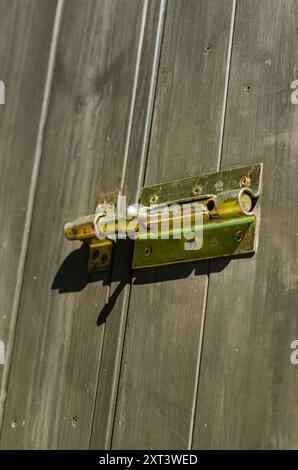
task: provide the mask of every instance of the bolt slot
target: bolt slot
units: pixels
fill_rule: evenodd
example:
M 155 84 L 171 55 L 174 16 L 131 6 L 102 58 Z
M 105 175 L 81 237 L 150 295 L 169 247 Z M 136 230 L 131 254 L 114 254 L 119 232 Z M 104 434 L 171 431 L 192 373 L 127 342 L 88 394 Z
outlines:
M 245 214 L 251 214 L 257 202 L 258 198 L 248 187 L 247 189 L 243 188 L 244 189 L 240 191 L 239 199 L 239 203 L 242 210 Z
M 251 197 L 247 192 L 246 194 L 245 192 L 241 194 L 240 199 L 241 205 L 243 208 L 247 213 L 251 211 L 253 206 L 253 202 Z

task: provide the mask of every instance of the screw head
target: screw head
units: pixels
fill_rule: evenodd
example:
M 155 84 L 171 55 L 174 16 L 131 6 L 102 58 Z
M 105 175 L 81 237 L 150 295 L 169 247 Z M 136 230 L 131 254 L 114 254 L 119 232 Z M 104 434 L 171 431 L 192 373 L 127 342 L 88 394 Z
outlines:
M 146 256 L 146 257 L 150 255 L 152 251 L 152 247 L 150 246 L 146 246 L 144 249 L 144 256 Z
M 240 187 L 246 187 L 250 185 L 251 181 L 251 180 L 250 176 L 246 175 L 242 177 L 241 176 L 239 183 Z
M 198 185 L 197 185 L 193 187 L 192 190 L 192 196 L 199 196 L 201 194 L 202 190 L 202 188 Z
M 151 204 L 155 204 L 157 203 L 159 199 L 157 194 L 152 194 L 149 198 L 149 203 Z
M 244 235 L 244 233 L 240 230 L 236 232 L 234 236 L 235 240 L 238 242 L 239 242 L 243 239 Z

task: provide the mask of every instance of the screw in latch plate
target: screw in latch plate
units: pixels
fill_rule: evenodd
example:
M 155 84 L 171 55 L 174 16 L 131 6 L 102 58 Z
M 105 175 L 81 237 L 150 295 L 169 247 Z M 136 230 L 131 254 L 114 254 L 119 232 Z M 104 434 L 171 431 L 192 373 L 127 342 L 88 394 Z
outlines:
M 148 256 L 150 255 L 152 251 L 152 247 L 150 246 L 146 246 L 144 249 L 144 256 Z
M 238 242 L 239 242 L 243 239 L 244 235 L 244 233 L 240 230 L 236 232 L 234 236 L 235 240 Z
M 158 195 L 154 194 L 152 194 L 149 198 L 149 203 L 152 204 L 156 204 L 158 201 L 159 200 Z
M 251 180 L 250 176 L 246 176 L 248 175 L 241 177 L 240 182 L 239 180 L 240 187 L 246 187 L 250 185 L 251 181 Z
M 198 185 L 197 185 L 193 187 L 192 190 L 192 196 L 199 196 L 201 194 L 202 190 L 202 188 Z

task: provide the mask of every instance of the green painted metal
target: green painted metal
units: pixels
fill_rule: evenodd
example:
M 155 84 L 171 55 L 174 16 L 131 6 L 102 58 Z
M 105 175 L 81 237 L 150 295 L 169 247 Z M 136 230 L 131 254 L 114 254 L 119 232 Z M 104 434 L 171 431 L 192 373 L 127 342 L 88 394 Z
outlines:
M 232 168 L 199 176 L 195 176 L 142 188 L 140 202 L 145 206 L 151 203 L 150 197 L 158 203 L 167 203 L 167 204 L 197 199 L 197 195 L 193 194 L 193 190 L 200 188 L 200 196 L 207 195 L 220 194 L 224 191 L 236 190 L 243 187 L 249 187 L 254 193 L 259 194 L 262 172 L 262 163 L 258 163 L 244 166 Z
M 198 176 L 143 188 L 141 195 L 141 204 L 147 204 L 154 200 L 158 204 L 179 204 L 193 202 L 201 202 L 204 208 L 204 216 L 202 220 L 202 243 L 198 249 L 185 249 L 185 244 L 188 240 L 184 237 L 177 239 L 173 238 L 174 232 L 170 233 L 170 239 L 165 240 L 160 229 L 158 239 L 150 239 L 149 232 L 139 234 L 134 246 L 133 268 L 152 267 L 189 261 L 254 253 L 256 249 L 257 218 L 254 212 L 260 191 L 262 171 L 262 163 L 249 166 L 234 168 L 201 176 Z

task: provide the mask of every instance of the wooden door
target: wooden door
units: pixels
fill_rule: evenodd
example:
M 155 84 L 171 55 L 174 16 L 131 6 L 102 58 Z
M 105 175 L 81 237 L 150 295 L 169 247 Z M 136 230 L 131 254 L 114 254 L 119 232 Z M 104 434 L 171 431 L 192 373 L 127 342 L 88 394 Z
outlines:
M 1 392 L 1 448 L 34 449 L 293 449 L 298 447 L 298 370 L 291 359 L 293 341 L 298 340 L 297 297 L 298 228 L 295 216 L 298 133 L 298 100 L 295 93 L 298 79 L 298 0 L 9 0 L 0 0 L 0 78 L 5 84 L 5 105 L 0 105 L 1 219 L 0 237 L 2 260 L 0 292 L 0 339 L 5 348 L 5 364 L 0 366 Z M 140 187 L 254 162 L 264 162 L 258 253 L 249 258 L 197 262 L 132 272 L 130 244 L 117 243 L 112 269 L 103 275 L 87 275 L 87 250 L 78 241 L 71 244 L 63 238 L 63 223 L 91 212 L 100 193 L 120 191 L 131 200 L 138 200 Z

